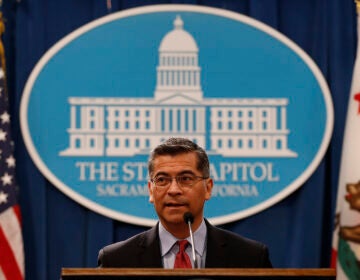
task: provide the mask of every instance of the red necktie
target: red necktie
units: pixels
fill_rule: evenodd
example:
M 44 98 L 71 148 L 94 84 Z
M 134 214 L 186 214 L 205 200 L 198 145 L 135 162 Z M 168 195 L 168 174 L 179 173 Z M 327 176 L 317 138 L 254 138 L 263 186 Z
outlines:
M 192 268 L 192 265 L 189 257 L 185 251 L 185 250 L 189 243 L 187 240 L 180 240 L 182 241 L 177 241 L 178 247 L 179 245 L 179 250 L 176 256 L 175 262 L 174 264 L 174 268 Z

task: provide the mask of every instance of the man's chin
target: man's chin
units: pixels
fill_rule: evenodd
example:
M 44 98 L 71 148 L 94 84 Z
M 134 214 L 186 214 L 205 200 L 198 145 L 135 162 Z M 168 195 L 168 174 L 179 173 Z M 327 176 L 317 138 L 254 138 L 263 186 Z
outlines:
M 185 224 L 183 216 L 186 211 L 168 211 L 164 217 L 167 223 L 176 224 Z

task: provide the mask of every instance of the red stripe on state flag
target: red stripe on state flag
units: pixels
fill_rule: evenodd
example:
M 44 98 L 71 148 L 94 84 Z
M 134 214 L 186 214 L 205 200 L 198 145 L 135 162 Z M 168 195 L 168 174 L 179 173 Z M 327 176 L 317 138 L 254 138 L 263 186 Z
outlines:
M 333 249 L 332 250 L 331 261 L 330 265 L 332 268 L 336 268 L 337 261 L 337 257 L 338 257 L 337 255 L 337 251 Z

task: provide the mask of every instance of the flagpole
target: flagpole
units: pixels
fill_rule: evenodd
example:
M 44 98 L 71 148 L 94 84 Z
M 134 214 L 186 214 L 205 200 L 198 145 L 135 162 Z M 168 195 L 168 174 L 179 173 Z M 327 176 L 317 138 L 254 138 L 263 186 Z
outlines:
M 106 4 L 108 12 L 109 13 L 111 13 L 112 9 L 112 0 L 106 0 Z
M 5 93 L 7 94 L 7 87 L 6 70 L 6 66 L 5 53 L 5 49 L 3 44 L 2 39 L 0 41 L 0 66 L 3 71 L 4 75 L 5 75 L 4 84 Z M 2 37 L 5 31 L 5 26 L 3 18 L 2 7 L 3 2 L 4 1 L 0 0 L 0 38 L 3 38 Z

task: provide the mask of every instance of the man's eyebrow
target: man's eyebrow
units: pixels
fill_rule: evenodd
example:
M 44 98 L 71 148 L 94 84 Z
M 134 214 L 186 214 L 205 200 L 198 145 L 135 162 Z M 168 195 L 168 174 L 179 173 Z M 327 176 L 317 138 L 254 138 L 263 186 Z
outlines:
M 177 176 L 181 175 L 192 174 L 190 175 L 195 175 L 195 173 L 191 170 L 183 170 L 185 171 L 181 171 L 181 172 L 177 174 Z
M 184 170 L 182 171 L 175 175 L 175 176 L 179 176 L 188 174 L 195 175 L 195 173 L 191 170 Z M 157 173 L 153 176 L 155 177 L 162 176 L 166 176 L 170 177 L 169 173 L 168 173 L 161 171 Z
M 154 177 L 163 176 L 170 176 L 168 173 L 164 172 L 159 172 L 155 174 L 154 173 Z

